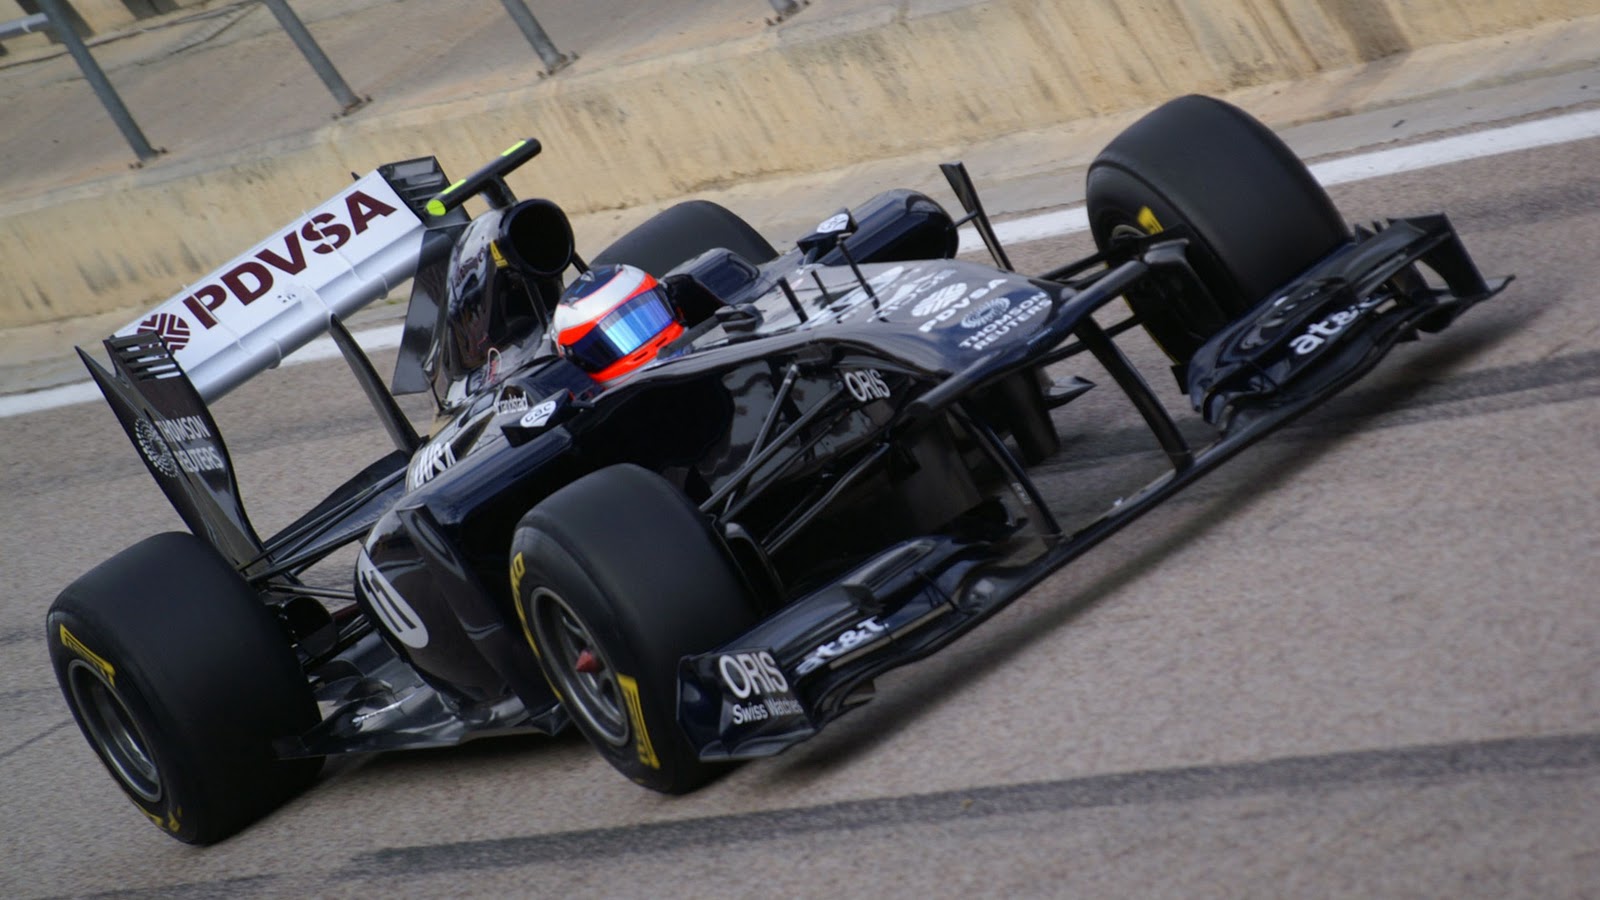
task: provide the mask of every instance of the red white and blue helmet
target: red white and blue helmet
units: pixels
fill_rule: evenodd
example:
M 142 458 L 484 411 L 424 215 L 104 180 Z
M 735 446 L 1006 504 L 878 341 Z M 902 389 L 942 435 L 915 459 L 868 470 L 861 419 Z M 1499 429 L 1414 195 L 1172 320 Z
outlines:
M 591 268 L 565 289 L 555 311 L 552 327 L 560 354 L 600 381 L 608 381 L 627 374 L 654 359 L 661 349 L 684 332 L 663 289 L 653 276 L 630 265 L 608 265 Z

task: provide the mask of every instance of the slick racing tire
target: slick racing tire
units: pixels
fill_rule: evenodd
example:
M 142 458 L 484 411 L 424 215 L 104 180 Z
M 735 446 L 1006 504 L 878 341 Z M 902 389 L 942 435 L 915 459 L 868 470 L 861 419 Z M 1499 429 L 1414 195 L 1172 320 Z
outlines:
M 299 734 L 319 721 L 318 709 L 283 627 L 251 588 L 210 545 L 188 533 L 168 533 L 150 537 L 102 563 L 67 587 L 49 609 L 46 626 L 51 662 L 67 703 L 86 739 L 124 792 L 152 822 L 176 839 L 193 844 L 212 844 L 247 826 L 311 784 L 320 769 L 321 759 L 278 760 L 271 745 L 275 738 Z
M 664 793 L 683 793 L 700 786 L 727 767 L 702 763 L 677 723 L 677 671 L 680 658 L 716 647 L 750 628 L 757 618 L 737 573 L 705 517 L 683 493 L 655 473 L 633 465 L 617 465 L 586 475 L 537 504 L 519 523 L 513 540 L 511 574 L 518 612 L 545 675 L 581 731 L 608 762 L 636 783 Z
M 732 250 L 753 264 L 765 263 L 779 255 L 770 243 L 738 215 L 715 203 L 703 200 L 693 200 L 677 204 L 662 211 L 621 237 L 591 260 L 590 265 L 630 264 L 659 277 L 680 264 L 709 250 L 721 248 Z
M 1091 164 L 1087 178 L 1087 211 L 1095 242 L 1103 250 L 1125 238 L 1163 232 L 1184 224 L 1192 231 L 1188 257 L 1205 290 L 1195 291 L 1189 279 L 1165 279 L 1128 292 L 1127 299 L 1153 340 L 1179 365 L 1185 364 L 1207 338 L 1348 240 L 1350 233 L 1334 205 L 1301 161 L 1270 129 L 1238 108 L 1212 98 L 1194 95 L 1174 99 L 1146 115 L 1116 137 Z

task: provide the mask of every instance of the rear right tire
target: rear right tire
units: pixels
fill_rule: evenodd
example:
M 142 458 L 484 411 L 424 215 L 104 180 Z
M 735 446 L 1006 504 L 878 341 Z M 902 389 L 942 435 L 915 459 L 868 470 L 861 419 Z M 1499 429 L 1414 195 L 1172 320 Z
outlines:
M 690 200 L 665 209 L 621 237 L 590 260 L 590 265 L 629 264 L 642 269 L 659 278 L 674 267 L 709 250 L 722 248 L 734 251 L 752 264 L 760 264 L 775 258 L 778 254 L 771 244 L 738 215 L 715 203 L 703 200 Z

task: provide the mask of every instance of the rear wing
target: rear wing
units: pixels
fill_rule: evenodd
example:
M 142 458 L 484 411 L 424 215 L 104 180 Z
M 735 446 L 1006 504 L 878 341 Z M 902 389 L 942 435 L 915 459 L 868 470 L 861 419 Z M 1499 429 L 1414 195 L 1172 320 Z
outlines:
M 456 234 L 468 221 L 460 209 L 438 216 L 428 215 L 427 203 L 449 183 L 435 158 L 428 157 L 383 165 L 266 239 L 115 333 L 118 338 L 144 333 L 160 334 L 203 400 L 213 401 L 260 371 L 277 366 L 284 357 L 327 330 L 330 313 L 344 318 L 431 266 L 443 266 Z
M 423 365 L 439 315 L 447 264 L 454 242 L 470 220 L 461 204 L 480 193 L 494 206 L 515 202 L 503 176 L 540 152 L 537 140 L 523 140 L 468 178 L 450 185 L 434 157 L 385 164 L 372 172 L 104 341 L 112 365 L 109 371 L 80 348 L 79 355 L 160 487 L 193 533 L 208 540 L 245 575 L 273 572 L 274 561 L 245 513 L 231 459 L 207 405 L 323 333 L 329 331 L 389 433 L 397 452 L 371 465 L 291 527 L 293 540 L 274 538 L 278 550 L 291 543 L 307 558 L 343 539 L 371 511 L 371 502 L 401 471 L 420 441 L 392 395 L 426 389 Z M 413 288 L 392 388 L 387 389 L 341 320 L 411 278 Z

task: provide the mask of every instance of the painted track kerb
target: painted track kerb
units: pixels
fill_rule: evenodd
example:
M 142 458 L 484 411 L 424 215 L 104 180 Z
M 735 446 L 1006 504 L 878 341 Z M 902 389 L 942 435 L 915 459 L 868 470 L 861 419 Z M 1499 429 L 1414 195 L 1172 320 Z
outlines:
M 1600 137 L 1600 110 L 1587 110 L 1390 149 L 1350 155 L 1313 164 L 1310 170 L 1324 186 L 1350 183 L 1469 160 Z M 994 227 L 1001 242 L 1009 244 L 1047 239 L 1082 232 L 1088 227 L 1086 210 L 1081 205 L 1003 222 Z M 89 381 L 28 393 L 0 397 L 0 418 L 7 418 L 100 399 L 99 390 Z M 398 347 L 402 329 L 398 325 L 365 330 L 355 335 L 361 346 L 369 352 Z M 338 350 L 329 338 L 319 338 L 287 357 L 282 365 L 296 365 L 338 357 Z M 983 245 L 971 227 L 962 231 L 960 252 L 980 251 Z

